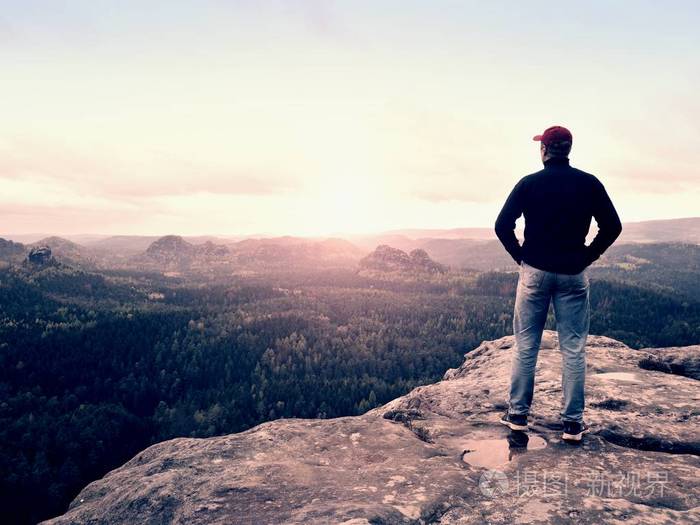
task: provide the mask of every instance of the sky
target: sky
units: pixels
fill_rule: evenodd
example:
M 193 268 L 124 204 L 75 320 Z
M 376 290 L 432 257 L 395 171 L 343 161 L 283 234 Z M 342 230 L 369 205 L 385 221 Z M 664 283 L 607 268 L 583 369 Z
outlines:
M 490 227 L 514 184 L 523 176 L 541 169 L 539 146 L 531 137 L 553 124 L 566 125 L 574 134 L 571 164 L 600 178 L 625 222 L 699 215 L 700 189 L 700 56 L 700 5 L 693 1 L 594 1 L 570 3 L 498 1 L 251 1 L 0 0 L 0 233 L 104 234 L 329 235 L 407 228 Z

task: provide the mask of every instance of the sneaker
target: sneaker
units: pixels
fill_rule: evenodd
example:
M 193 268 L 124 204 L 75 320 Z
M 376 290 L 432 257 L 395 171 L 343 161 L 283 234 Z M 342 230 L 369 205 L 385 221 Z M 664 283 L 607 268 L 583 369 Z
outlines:
M 512 430 L 519 431 L 526 431 L 528 427 L 527 424 L 527 415 L 511 414 L 507 410 L 501 418 L 499 422 L 507 426 Z
M 563 429 L 562 439 L 568 441 L 581 441 L 583 434 L 589 432 L 589 428 L 584 422 L 563 421 L 564 431 Z

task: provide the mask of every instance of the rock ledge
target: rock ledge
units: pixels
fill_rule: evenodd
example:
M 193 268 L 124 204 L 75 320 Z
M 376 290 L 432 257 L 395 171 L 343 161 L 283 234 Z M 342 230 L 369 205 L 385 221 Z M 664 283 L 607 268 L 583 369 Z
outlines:
M 590 335 L 587 347 L 587 420 L 592 430 L 578 447 L 560 441 L 561 365 L 555 332 L 546 331 L 540 353 L 529 440 L 497 423 L 506 403 L 513 336 L 483 343 L 467 355 L 461 367 L 447 371 L 442 381 L 422 387 L 360 416 L 329 419 L 278 419 L 237 434 L 206 439 L 175 439 L 149 447 L 119 468 L 87 486 L 72 503 L 66 514 L 43 523 L 60 524 L 257 524 L 280 523 L 307 524 L 500 524 L 523 523 L 584 524 L 700 524 L 700 437 L 700 382 L 663 367 L 664 352 L 632 350 L 614 339 Z M 698 365 L 700 345 L 669 352 L 672 361 L 682 352 L 686 370 Z M 663 363 L 641 368 L 640 363 Z

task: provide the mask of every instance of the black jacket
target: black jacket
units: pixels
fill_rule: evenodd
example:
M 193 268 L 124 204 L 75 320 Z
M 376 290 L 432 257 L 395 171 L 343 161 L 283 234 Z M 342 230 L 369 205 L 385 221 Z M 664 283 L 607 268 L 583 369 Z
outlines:
M 622 229 L 619 217 L 602 183 L 593 175 L 569 166 L 569 158 L 553 158 L 546 161 L 542 170 L 524 177 L 517 183 L 508 197 L 495 223 L 496 234 L 508 252 L 518 264 L 524 260 L 527 264 L 540 269 L 558 273 L 573 274 L 581 272 L 601 255 L 618 237 Z M 525 218 L 524 243 L 520 245 L 514 232 L 516 219 L 522 214 Z M 590 245 L 585 246 L 585 240 L 593 216 L 600 230 Z

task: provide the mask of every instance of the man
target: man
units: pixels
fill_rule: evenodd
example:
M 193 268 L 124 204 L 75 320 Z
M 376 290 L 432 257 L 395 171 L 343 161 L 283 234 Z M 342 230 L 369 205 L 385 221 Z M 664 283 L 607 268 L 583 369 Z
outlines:
M 517 183 L 507 199 L 495 223 L 496 234 L 508 252 L 520 266 L 513 321 L 513 329 L 516 343 L 513 355 L 509 407 L 500 421 L 513 430 L 525 431 L 533 394 L 537 358 L 550 301 L 553 301 L 562 360 L 563 407 L 560 413 L 563 425 L 562 440 L 579 441 L 588 428 L 584 422 L 585 348 L 590 322 L 589 281 L 585 269 L 615 241 L 622 229 L 619 217 L 602 183 L 593 175 L 570 166 L 568 157 L 572 144 L 572 133 L 562 126 L 552 126 L 532 139 L 541 143 L 540 148 L 544 169 L 524 177 Z M 525 218 L 524 243 L 520 245 L 514 231 L 516 219 L 522 214 Z M 600 230 L 589 246 L 584 244 L 593 216 Z

